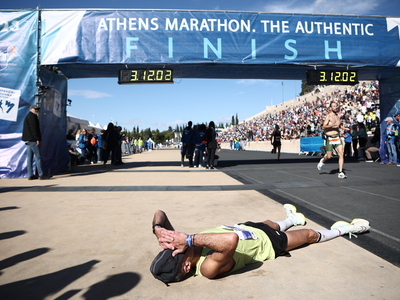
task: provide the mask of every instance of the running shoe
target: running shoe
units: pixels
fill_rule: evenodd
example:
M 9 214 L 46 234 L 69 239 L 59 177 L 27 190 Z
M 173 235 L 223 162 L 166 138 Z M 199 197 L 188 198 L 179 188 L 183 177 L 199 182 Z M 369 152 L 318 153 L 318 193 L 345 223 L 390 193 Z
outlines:
M 288 204 L 286 204 L 283 206 L 286 212 L 286 217 L 291 219 L 293 221 L 294 225 L 294 226 L 303 225 L 303 227 L 306 223 L 306 219 L 305 217 L 302 213 L 298 213 L 296 208 L 294 205 Z
M 351 239 L 352 235 L 356 237 L 357 239 L 357 234 L 359 234 L 367 231 L 371 228 L 368 221 L 364 219 L 360 219 L 356 218 L 357 219 L 353 219 L 351 223 L 350 223 L 343 221 L 339 221 L 335 223 L 331 226 L 331 230 L 335 229 L 339 231 L 341 235 L 348 234 L 349 234 L 349 238 Z
M 319 169 L 320 171 L 325 164 L 323 162 L 324 158 L 321 158 L 321 159 L 318 164 L 317 167 L 318 171 Z
M 338 178 L 342 179 L 346 179 L 347 177 L 347 176 L 343 171 L 338 174 Z

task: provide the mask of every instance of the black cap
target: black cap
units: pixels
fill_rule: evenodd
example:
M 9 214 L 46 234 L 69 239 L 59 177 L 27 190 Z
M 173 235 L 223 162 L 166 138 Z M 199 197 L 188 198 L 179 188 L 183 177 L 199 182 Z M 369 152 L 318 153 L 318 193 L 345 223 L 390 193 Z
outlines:
M 175 281 L 175 279 L 179 272 L 180 268 L 180 264 L 185 254 L 184 253 L 180 253 L 173 257 L 172 254 L 173 251 L 169 249 L 165 249 L 159 253 L 153 261 L 150 267 L 151 272 L 155 278 L 160 280 L 166 284 L 170 283 Z
M 31 105 L 30 108 L 31 109 L 39 110 L 41 108 L 37 105 Z

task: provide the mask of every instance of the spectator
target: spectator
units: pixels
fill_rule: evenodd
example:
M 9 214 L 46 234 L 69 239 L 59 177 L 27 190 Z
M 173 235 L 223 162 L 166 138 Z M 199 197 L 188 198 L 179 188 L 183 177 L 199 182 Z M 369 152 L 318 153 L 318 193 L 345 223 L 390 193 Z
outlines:
M 103 166 L 106 167 L 107 162 L 110 156 L 110 152 L 112 154 L 111 163 L 115 165 L 116 165 L 117 161 L 117 152 L 119 135 L 114 125 L 110 122 L 107 127 L 107 130 L 104 132 L 103 137 L 103 147 L 104 151 L 103 153 L 104 155 Z
M 395 142 L 395 134 L 397 130 L 396 126 L 393 122 L 393 118 L 389 117 L 388 116 L 385 120 L 385 121 L 387 125 L 384 136 L 384 140 L 387 147 L 387 152 L 389 160 L 388 165 L 397 165 L 397 154 Z
M 115 129 L 117 133 L 117 145 L 115 158 L 116 160 L 114 163 L 114 165 L 120 165 L 124 164 L 122 161 L 122 142 L 124 138 L 125 137 L 121 134 L 122 128 L 121 126 L 116 126 Z
M 88 135 L 88 142 L 87 146 L 88 152 L 88 158 L 91 164 L 96 164 L 98 160 L 97 150 L 98 138 L 96 134 L 96 132 L 94 128 L 93 127 L 90 131 L 90 132 Z
M 69 130 L 68 131 L 68 132 L 66 136 L 66 139 L 69 140 L 75 140 L 75 136 L 71 133 L 73 133 L 73 130 L 71 129 Z
M 358 127 L 355 123 L 353 126 L 352 124 L 352 129 L 351 134 L 352 138 L 353 156 L 354 157 L 358 158 Z
M 344 151 L 344 156 L 347 157 L 351 157 L 351 153 L 352 137 L 349 131 L 351 130 L 347 127 L 343 130 L 345 131 L 344 136 L 345 134 L 344 140 L 345 144 Z
M 189 167 L 193 167 L 193 161 L 194 143 L 195 145 L 194 138 L 194 131 L 192 127 L 192 121 L 189 121 L 187 126 L 184 130 L 182 134 L 181 143 L 182 141 L 181 156 L 181 166 L 184 167 L 184 161 L 185 157 L 189 159 Z
M 88 133 L 86 129 L 82 129 L 81 133 L 78 138 L 79 148 L 81 152 L 81 163 L 85 163 L 87 160 L 87 156 L 88 140 Z
M 198 126 L 197 130 L 195 130 L 194 141 L 195 139 L 195 151 L 194 168 L 199 167 L 199 168 L 203 167 L 203 160 L 205 149 L 206 140 L 205 142 L 206 124 L 202 124 Z
M 52 178 L 51 176 L 47 176 L 43 174 L 42 163 L 42 158 L 40 149 L 41 141 L 41 134 L 39 120 L 38 115 L 41 108 L 37 105 L 31 105 L 28 113 L 24 120 L 23 128 L 22 139 L 25 143 L 27 152 L 27 164 L 28 180 L 38 179 L 39 178 L 43 180 Z M 37 168 L 39 177 L 33 172 L 33 158 L 35 158 Z
M 397 134 L 395 131 L 395 141 L 397 152 L 397 166 L 400 167 L 400 138 L 399 134 L 400 126 L 400 113 L 394 116 L 394 122 L 397 128 Z
M 358 132 L 359 148 L 361 156 L 360 159 L 363 160 L 364 160 L 365 156 L 364 155 L 365 146 L 367 142 L 368 138 L 367 131 L 366 133 L 365 125 L 362 123 L 361 122 L 358 126 Z
M 207 149 L 207 164 L 206 168 L 214 169 L 214 164 L 215 154 L 217 146 L 216 136 L 215 125 L 213 121 L 209 122 L 209 126 L 206 131 Z
M 373 162 L 373 161 L 371 153 L 379 153 L 380 145 L 380 127 L 377 127 L 375 130 L 373 138 L 372 137 L 371 142 L 372 146 L 366 149 L 365 152 L 366 158 L 366 162 Z
M 138 141 L 139 153 L 142 153 L 143 151 L 143 141 L 141 137 L 139 137 Z
M 103 151 L 104 153 L 103 144 L 103 135 L 105 131 L 106 130 L 101 130 L 99 135 L 98 133 L 97 136 L 97 142 L 98 140 L 97 147 L 97 153 L 98 161 L 103 161 Z

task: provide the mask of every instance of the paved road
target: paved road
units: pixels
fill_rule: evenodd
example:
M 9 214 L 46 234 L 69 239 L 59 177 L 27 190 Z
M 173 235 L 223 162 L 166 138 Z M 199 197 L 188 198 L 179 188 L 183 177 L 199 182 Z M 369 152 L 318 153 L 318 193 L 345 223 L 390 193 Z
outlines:
M 337 157 L 330 160 L 320 172 L 316 167 L 319 157 L 303 156 L 292 154 L 281 154 L 281 163 L 277 163 L 275 154 L 252 151 L 238 151 L 222 150 L 219 154 L 221 158 L 218 164 L 218 169 L 245 184 L 242 189 L 252 188 L 280 203 L 294 203 L 310 219 L 324 227 L 328 227 L 338 220 L 350 221 L 354 218 L 359 217 L 369 220 L 372 227 L 369 234 L 360 239 L 352 239 L 353 242 L 394 264 L 400 266 L 400 171 L 400 167 L 381 165 L 377 163 L 367 163 L 352 159 L 346 160 L 344 168 L 348 178 L 344 180 L 337 178 Z
M 9 179 L 0 181 L 0 299 L 84 299 L 88 300 L 107 299 L 236 299 L 349 299 L 398 299 L 400 271 L 398 267 L 397 227 L 398 203 L 395 187 L 400 168 L 356 163 L 346 165 L 349 180 L 338 180 L 335 174 L 329 174 L 334 166 L 329 164 L 322 173 L 315 169 L 317 158 L 283 155 L 283 163 L 278 165 L 269 153 L 222 151 L 218 153 L 221 157 L 217 170 L 180 168 L 178 150 L 162 150 L 124 157 L 124 166 L 102 168 L 101 164 L 78 166 L 70 173 L 56 174 L 52 180 Z M 393 264 L 350 242 L 347 236 L 292 252 L 290 257 L 282 257 L 259 264 L 252 264 L 234 274 L 214 280 L 192 278 L 167 287 L 150 274 L 149 265 L 160 249 L 151 231 L 151 220 L 156 209 L 165 210 L 176 229 L 192 234 L 223 224 L 229 225 L 248 220 L 281 220 L 285 215 L 282 205 L 276 202 L 294 202 L 308 218 L 307 228 L 322 229 L 339 219 L 351 220 L 355 215 L 371 219 L 373 228 L 371 232 L 351 241 L 358 243 L 366 241 L 381 251 L 388 248 L 386 256 Z M 376 174 L 374 179 L 369 179 L 367 174 Z

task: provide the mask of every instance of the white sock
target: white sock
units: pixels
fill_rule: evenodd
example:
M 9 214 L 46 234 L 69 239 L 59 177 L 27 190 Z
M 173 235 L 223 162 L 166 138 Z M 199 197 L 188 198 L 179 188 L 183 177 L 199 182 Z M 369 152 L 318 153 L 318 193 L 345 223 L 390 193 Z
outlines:
M 316 230 L 320 235 L 320 237 L 318 241 L 316 242 L 324 242 L 332 239 L 337 237 L 341 235 L 340 231 L 336 229 L 332 229 L 334 230 Z
M 285 231 L 294 225 L 294 223 L 292 219 L 288 218 L 287 219 L 283 221 L 278 221 L 274 223 L 277 223 L 279 225 L 280 229 L 280 231 Z

